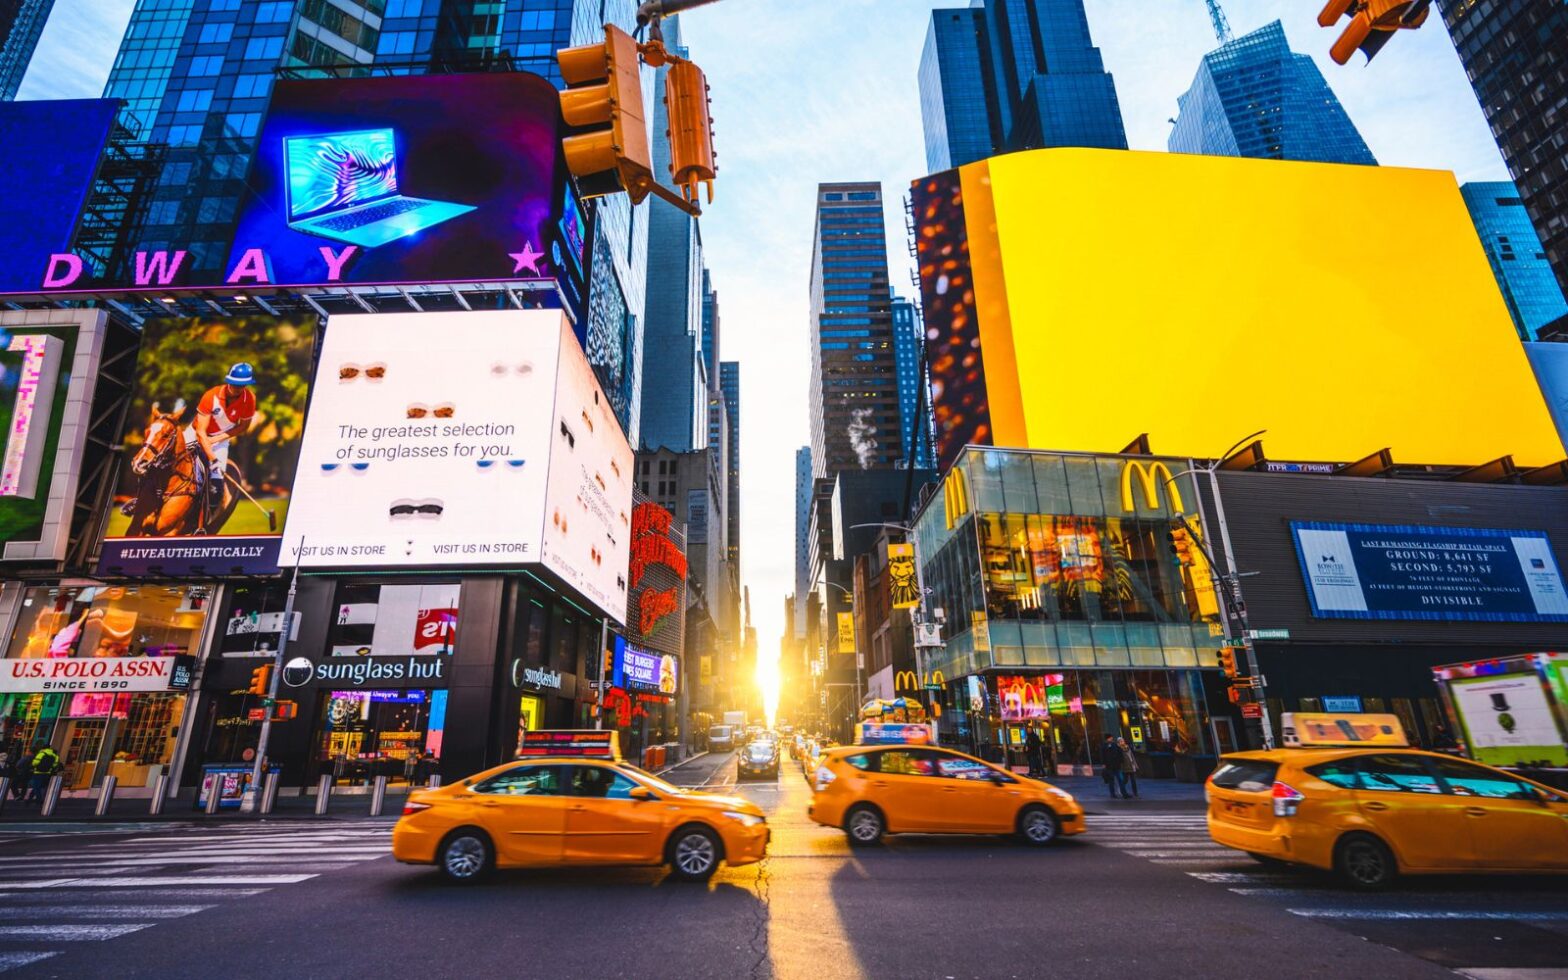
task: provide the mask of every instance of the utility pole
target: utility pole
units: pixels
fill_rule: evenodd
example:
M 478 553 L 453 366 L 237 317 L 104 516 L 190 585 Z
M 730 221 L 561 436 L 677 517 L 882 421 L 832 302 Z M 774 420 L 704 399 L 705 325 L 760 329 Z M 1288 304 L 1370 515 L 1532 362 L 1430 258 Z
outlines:
M 276 702 L 285 653 L 293 622 L 293 611 L 296 597 L 300 563 L 304 547 L 304 540 L 302 536 L 296 555 L 296 560 L 283 611 L 282 626 L 270 676 L 267 695 L 264 701 L 265 713 L 259 735 L 251 782 L 241 796 L 241 811 L 249 813 L 256 809 L 257 797 L 266 774 L 265 767 L 273 717 L 276 711 Z M 220 790 L 222 784 L 215 783 L 212 793 Z

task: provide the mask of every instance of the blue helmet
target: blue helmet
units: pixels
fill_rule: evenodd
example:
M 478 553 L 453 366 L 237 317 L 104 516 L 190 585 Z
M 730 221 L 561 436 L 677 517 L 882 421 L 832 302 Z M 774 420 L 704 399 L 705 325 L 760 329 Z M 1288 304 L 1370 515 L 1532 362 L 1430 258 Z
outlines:
M 250 386 L 255 383 L 254 370 L 251 364 L 247 362 L 240 362 L 233 365 L 224 380 L 227 384 L 241 387 Z

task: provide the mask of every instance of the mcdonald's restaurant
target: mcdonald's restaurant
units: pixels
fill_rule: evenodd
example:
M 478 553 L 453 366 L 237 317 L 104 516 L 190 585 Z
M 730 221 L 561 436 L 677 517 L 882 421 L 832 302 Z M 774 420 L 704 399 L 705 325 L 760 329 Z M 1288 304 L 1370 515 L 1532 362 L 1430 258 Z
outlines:
M 924 650 L 924 670 L 942 675 L 942 740 L 999 761 L 1024 746 L 1031 729 L 1043 739 L 1053 771 L 1064 774 L 1098 764 L 1105 735 L 1128 739 L 1149 775 L 1201 779 L 1222 752 L 1255 745 L 1265 721 L 1277 732 L 1285 711 L 1366 711 L 1396 713 L 1418 745 L 1444 745 L 1462 728 L 1435 680 L 1448 668 L 1568 645 L 1568 596 L 1559 571 L 1568 560 L 1568 487 L 1472 481 L 1426 468 L 1356 476 L 1345 467 L 1255 462 L 1210 474 L 1187 459 L 1043 452 L 966 447 L 917 515 L 915 525 L 929 607 L 943 622 L 944 646 Z M 1233 705 L 1219 662 L 1220 648 L 1240 645 L 1245 631 L 1264 682 L 1262 702 Z M 1237 570 L 1242 602 L 1223 609 L 1208 562 L 1221 577 Z

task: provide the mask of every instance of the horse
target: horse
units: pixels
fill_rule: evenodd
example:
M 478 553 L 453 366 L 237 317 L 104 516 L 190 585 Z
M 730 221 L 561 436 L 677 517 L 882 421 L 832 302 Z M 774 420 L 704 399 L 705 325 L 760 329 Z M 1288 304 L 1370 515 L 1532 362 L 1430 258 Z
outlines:
M 208 533 L 203 496 L 206 473 L 199 474 L 198 467 L 206 467 L 206 460 L 185 443 L 180 418 L 185 408 L 184 400 L 178 400 L 172 412 L 163 412 L 157 402 L 152 406 L 141 447 L 131 459 L 130 468 L 139 481 L 127 533 L 128 537 L 169 537 Z M 225 482 L 222 501 L 210 523 L 212 527 L 221 527 L 238 503 Z

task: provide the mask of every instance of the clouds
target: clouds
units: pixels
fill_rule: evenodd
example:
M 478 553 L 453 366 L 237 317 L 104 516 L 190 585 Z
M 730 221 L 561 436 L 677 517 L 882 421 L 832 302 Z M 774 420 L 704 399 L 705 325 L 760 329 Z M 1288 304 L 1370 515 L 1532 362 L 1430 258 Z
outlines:
M 19 91 L 18 99 L 96 98 L 100 96 L 127 24 L 135 0 L 57 0 Z

